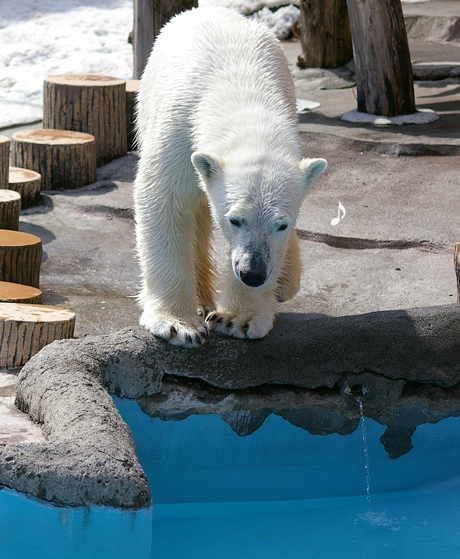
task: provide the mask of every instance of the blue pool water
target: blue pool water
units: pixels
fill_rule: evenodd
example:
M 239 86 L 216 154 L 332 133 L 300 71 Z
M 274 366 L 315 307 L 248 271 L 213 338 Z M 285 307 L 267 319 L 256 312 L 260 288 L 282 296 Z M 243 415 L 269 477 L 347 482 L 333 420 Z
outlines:
M 180 559 L 275 559 L 288 558 L 317 559 L 458 559 L 460 555 L 460 418 L 448 418 L 439 423 L 419 426 L 412 438 L 414 449 L 397 460 L 390 461 L 379 439 L 386 428 L 366 418 L 370 495 L 367 500 L 366 459 L 361 427 L 350 435 L 315 436 L 272 414 L 258 430 L 246 437 L 238 437 L 219 415 L 191 416 L 182 421 L 163 421 L 145 416 L 134 401 L 115 399 L 121 414 L 132 430 L 141 462 L 148 477 L 154 503 L 148 511 L 124 512 L 96 507 L 86 509 L 61 509 L 27 499 L 9 490 L 0 491 L 0 519 L 2 530 L 1 559 L 29 557 L 74 559 L 78 557 Z

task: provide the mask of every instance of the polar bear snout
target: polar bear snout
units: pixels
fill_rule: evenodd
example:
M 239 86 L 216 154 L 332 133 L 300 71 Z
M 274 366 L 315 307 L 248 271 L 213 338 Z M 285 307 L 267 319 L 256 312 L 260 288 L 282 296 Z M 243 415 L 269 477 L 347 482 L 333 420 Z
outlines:
M 254 254 L 246 256 L 234 263 L 234 271 L 237 278 L 246 285 L 250 287 L 259 287 L 265 284 L 269 275 L 265 260 L 260 253 L 254 253 Z

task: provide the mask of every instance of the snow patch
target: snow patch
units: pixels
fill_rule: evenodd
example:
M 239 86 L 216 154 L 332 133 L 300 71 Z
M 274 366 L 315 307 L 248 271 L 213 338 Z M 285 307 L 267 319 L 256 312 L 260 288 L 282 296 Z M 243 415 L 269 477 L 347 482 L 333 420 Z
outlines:
M 401 115 L 393 117 L 387 117 L 363 113 L 356 110 L 353 110 L 343 114 L 340 118 L 344 121 L 354 123 L 363 123 L 377 125 L 393 125 L 416 124 L 425 124 L 437 121 L 440 117 L 431 109 L 418 109 L 415 114 L 405 115 Z

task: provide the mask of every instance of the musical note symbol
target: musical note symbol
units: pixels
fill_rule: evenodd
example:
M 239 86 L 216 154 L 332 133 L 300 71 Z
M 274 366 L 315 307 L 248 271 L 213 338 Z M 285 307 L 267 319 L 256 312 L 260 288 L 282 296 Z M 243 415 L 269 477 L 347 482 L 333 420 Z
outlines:
M 346 211 L 343 205 L 339 202 L 338 212 L 338 216 L 335 218 L 331 220 L 331 225 L 335 226 L 336 225 L 340 222 L 340 220 L 344 218 L 346 214 Z M 342 212 L 342 216 L 340 216 L 340 212 Z

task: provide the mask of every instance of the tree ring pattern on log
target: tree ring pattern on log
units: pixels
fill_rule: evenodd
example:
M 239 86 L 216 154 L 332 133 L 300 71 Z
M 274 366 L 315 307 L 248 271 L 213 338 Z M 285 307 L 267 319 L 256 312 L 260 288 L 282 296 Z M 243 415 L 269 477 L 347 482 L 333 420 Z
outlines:
M 42 190 L 61 190 L 72 189 L 87 185 L 96 180 L 96 149 L 94 136 L 84 133 L 67 130 L 45 129 L 41 130 L 25 130 L 13 134 L 11 160 L 13 165 L 21 168 L 30 169 L 41 174 L 42 178 Z

